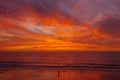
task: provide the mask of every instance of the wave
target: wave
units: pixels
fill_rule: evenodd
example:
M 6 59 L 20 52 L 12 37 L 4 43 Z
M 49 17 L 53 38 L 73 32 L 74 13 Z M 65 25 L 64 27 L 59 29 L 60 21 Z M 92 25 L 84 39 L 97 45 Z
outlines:
M 104 71 L 102 70 L 111 71 L 120 71 L 120 64 L 100 64 L 86 63 L 80 63 L 79 65 L 71 64 L 61 64 L 63 65 L 55 64 L 57 65 L 49 64 L 42 64 L 38 63 L 26 62 L 0 62 L 0 69 L 10 69 L 19 68 L 34 69 L 51 69 L 66 70 L 95 70 Z

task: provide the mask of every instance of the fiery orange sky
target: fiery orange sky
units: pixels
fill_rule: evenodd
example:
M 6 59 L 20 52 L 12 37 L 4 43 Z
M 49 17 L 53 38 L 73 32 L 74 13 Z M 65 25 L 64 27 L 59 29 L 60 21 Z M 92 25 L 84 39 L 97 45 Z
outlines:
M 8 51 L 31 50 L 31 51 L 35 50 L 39 51 L 40 50 L 120 50 L 120 7 L 120 1 L 118 0 L 106 0 L 0 0 L 0 51 Z

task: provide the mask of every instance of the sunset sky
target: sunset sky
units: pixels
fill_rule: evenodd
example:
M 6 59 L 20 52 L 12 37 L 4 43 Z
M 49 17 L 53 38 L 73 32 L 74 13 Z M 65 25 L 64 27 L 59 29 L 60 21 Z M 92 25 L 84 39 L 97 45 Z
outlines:
M 30 51 L 49 50 L 120 50 L 120 0 L 0 0 L 0 51 L 22 51 L 26 50 Z

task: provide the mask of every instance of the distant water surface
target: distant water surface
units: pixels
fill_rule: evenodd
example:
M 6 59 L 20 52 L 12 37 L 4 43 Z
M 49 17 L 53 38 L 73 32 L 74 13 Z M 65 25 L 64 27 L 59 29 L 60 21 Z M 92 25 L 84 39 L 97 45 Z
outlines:
M 29 63 L 38 64 L 42 66 L 42 65 L 55 66 L 67 65 L 80 66 L 82 64 L 108 64 L 119 65 L 120 63 L 120 52 L 116 51 L 117 52 L 113 51 L 110 52 L 106 51 L 42 51 L 40 52 L 0 52 L 0 62 L 13 62 L 20 63 L 18 62 Z

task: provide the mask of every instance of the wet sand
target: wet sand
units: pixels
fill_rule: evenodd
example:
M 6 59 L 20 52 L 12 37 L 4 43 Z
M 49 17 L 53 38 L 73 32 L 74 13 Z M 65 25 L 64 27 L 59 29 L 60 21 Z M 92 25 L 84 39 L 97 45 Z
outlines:
M 0 70 L 0 80 L 120 80 L 120 72 L 108 71 L 100 71 L 84 70 L 62 70 L 58 69 L 60 70 L 54 69 L 31 69 L 18 68 L 14 69 L 4 69 Z

